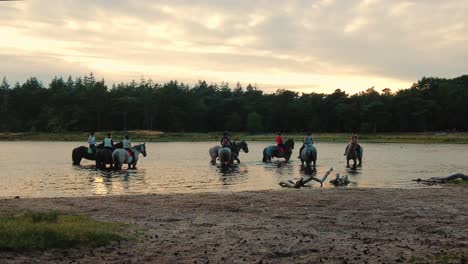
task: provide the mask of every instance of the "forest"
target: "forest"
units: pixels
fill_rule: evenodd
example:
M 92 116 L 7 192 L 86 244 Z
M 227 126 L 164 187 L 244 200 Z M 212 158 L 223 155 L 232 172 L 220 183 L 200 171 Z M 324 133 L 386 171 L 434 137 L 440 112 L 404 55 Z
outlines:
M 75 78 L 56 77 L 46 86 L 33 76 L 23 83 L 10 84 L 4 76 L 0 86 L 0 131 L 9 132 L 35 132 L 134 130 L 143 129 L 177 132 L 242 131 L 254 133 L 261 132 L 302 132 L 308 130 L 315 132 L 413 132 L 436 131 L 468 131 L 468 75 L 452 79 L 425 77 L 406 89 L 393 91 L 389 88 L 378 91 L 372 87 L 351 95 L 337 88 L 332 94 L 314 93 L 302 93 L 281 89 L 269 94 L 250 84 L 244 88 L 238 83 L 232 88 L 227 83 L 211 84 L 203 80 L 192 86 L 176 81 L 160 84 L 145 79 L 108 86 L 104 80 L 97 80 L 91 75 Z

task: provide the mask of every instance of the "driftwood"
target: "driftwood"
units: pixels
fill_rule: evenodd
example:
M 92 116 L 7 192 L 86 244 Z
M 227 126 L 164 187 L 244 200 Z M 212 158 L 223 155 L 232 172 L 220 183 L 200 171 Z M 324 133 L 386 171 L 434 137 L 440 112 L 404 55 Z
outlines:
M 468 175 L 465 175 L 461 173 L 457 173 L 446 177 L 433 177 L 429 179 L 423 179 L 419 178 L 412 181 L 415 181 L 419 183 L 430 184 L 436 185 L 434 184 L 442 184 L 452 182 L 460 179 L 466 181 L 468 181 Z
M 279 185 L 283 187 L 296 188 L 304 187 L 306 183 L 307 183 L 313 180 L 319 182 L 321 185 L 322 188 L 323 184 L 323 183 L 331 172 L 333 171 L 333 168 L 330 168 L 324 175 L 321 180 L 313 176 L 311 176 L 305 179 L 304 177 L 295 182 L 291 180 L 285 181 L 280 182 Z
M 336 186 L 345 186 L 349 184 L 350 182 L 347 175 L 346 175 L 342 177 L 339 176 L 339 173 L 337 173 L 335 179 L 333 179 L 329 182 Z

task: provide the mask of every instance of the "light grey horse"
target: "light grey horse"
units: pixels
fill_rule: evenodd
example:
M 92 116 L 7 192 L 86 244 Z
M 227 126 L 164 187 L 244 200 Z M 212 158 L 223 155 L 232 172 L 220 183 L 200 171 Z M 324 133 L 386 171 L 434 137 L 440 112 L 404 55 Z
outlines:
M 316 170 L 317 151 L 315 147 L 313 145 L 309 144 L 305 145 L 305 146 L 300 154 L 301 164 L 304 165 L 304 161 L 306 163 L 306 167 L 309 168 L 310 168 L 312 162 L 313 164 L 312 170 Z
M 238 141 L 240 142 L 234 142 L 234 147 L 232 151 L 232 159 L 238 161 L 236 162 L 240 163 L 239 156 L 240 150 L 242 150 L 246 153 L 250 152 L 249 151 L 247 142 L 243 141 Z M 215 164 L 218 157 L 218 152 L 222 147 L 218 145 L 217 146 L 213 146 L 213 147 L 209 149 L 209 154 L 211 158 L 211 164 Z
M 131 148 L 131 150 L 133 153 L 133 157 L 129 155 L 127 150 L 122 148 L 114 150 L 112 154 L 112 158 L 114 163 L 114 168 L 119 171 L 124 163 L 128 164 L 128 169 L 132 168 L 136 170 L 136 165 L 138 161 L 139 156 L 140 152 L 145 157 L 147 156 L 145 143 L 142 144 L 138 145 L 137 145 Z
M 232 163 L 232 153 L 230 148 L 226 147 L 223 147 L 218 150 L 218 156 L 222 167 L 223 166 L 230 166 Z

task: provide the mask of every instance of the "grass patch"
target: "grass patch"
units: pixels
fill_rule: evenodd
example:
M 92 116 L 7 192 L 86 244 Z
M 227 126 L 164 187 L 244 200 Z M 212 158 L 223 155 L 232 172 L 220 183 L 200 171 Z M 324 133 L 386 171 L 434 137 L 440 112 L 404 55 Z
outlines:
M 421 257 L 417 257 L 413 256 L 408 259 L 407 263 L 412 263 L 416 264 L 423 263 L 436 263 L 440 264 L 459 263 L 468 263 L 468 254 L 466 253 L 458 253 L 460 254 L 452 253 L 439 253 L 432 256 Z
M 67 248 L 83 246 L 97 247 L 106 245 L 113 241 L 120 240 L 127 240 L 126 236 L 121 234 L 123 225 L 116 223 L 100 222 L 85 216 L 59 213 L 55 211 L 47 212 L 36 212 L 29 211 L 18 213 L 11 213 L 0 215 L 0 251 L 15 251 L 44 250 L 54 248 Z

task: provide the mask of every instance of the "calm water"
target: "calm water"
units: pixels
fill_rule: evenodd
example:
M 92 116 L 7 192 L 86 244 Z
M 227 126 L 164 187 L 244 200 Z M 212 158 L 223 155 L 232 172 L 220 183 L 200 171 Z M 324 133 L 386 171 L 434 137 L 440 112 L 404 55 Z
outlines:
M 0 197 L 44 197 L 166 193 L 211 192 L 280 189 L 279 181 L 290 179 L 297 179 L 307 173 L 301 170 L 300 161 L 295 158 L 289 163 L 277 160 L 267 165 L 261 162 L 263 148 L 272 143 L 264 142 L 249 142 L 249 154 L 241 152 L 241 163 L 226 171 L 217 166 L 209 165 L 208 149 L 215 144 L 211 142 L 183 143 L 147 143 L 148 156 L 140 159 L 138 170 L 115 172 L 103 172 L 94 170 L 92 161 L 83 160 L 81 166 L 71 166 L 71 150 L 81 144 L 76 142 L 0 142 Z M 318 155 L 318 178 L 332 166 L 337 173 L 350 175 L 352 183 L 347 187 L 374 187 L 421 188 L 422 186 L 410 181 L 416 178 L 428 178 L 434 176 L 443 176 L 458 172 L 468 172 L 468 146 L 462 145 L 373 144 L 362 144 L 364 151 L 363 166 L 353 173 L 345 168 L 345 162 L 343 154 L 345 145 L 336 143 L 317 143 Z M 330 178 L 325 183 L 324 188 L 332 188 L 328 182 Z M 297 157 L 298 148 L 296 147 L 293 157 Z M 316 182 L 313 187 L 319 186 Z

